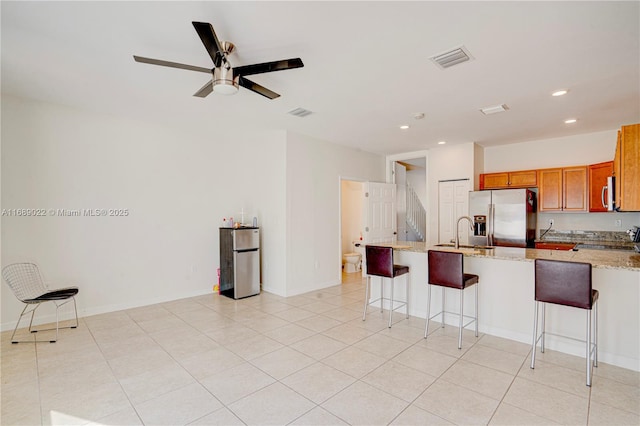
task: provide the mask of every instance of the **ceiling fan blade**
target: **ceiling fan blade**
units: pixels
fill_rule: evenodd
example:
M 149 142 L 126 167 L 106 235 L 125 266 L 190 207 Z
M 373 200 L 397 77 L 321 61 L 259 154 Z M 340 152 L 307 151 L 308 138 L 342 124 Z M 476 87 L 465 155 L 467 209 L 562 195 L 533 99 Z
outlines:
M 142 57 L 134 55 L 133 57 L 136 62 L 144 63 L 169 67 L 189 70 L 207 73 L 211 74 L 212 70 L 207 68 L 178 63 L 150 58 Z
M 243 76 L 278 71 L 303 67 L 304 65 L 300 58 L 294 58 L 290 59 L 270 62 L 234 67 L 233 69 L 235 75 Z
M 193 25 L 200 38 L 213 62 L 215 67 L 219 67 L 222 63 L 222 60 L 224 56 L 222 45 L 218 39 L 211 24 L 202 22 L 192 22 Z
M 274 99 L 281 96 L 279 94 L 272 91 L 252 81 L 240 76 L 239 79 L 238 84 L 243 87 L 254 92 L 266 97 L 269 99 Z
M 195 93 L 194 94 L 193 96 L 199 97 L 203 98 L 209 95 L 213 90 L 213 86 L 212 81 L 209 81 Z

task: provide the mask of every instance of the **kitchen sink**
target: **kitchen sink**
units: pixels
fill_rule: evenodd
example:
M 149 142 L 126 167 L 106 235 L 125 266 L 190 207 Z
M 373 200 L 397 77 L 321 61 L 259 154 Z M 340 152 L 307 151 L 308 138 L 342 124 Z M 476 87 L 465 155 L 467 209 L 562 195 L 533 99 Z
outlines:
M 494 246 L 470 245 L 466 245 L 460 244 L 459 247 L 460 248 L 483 249 L 492 249 L 496 248 Z M 452 243 L 444 243 L 440 244 L 437 244 L 434 246 L 439 247 L 454 247 L 456 246 Z

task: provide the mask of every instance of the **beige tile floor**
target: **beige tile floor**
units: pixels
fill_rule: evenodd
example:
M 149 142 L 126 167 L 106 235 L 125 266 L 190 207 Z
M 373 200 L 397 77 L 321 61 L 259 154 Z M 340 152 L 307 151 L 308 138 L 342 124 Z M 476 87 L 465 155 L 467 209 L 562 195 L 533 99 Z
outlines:
M 640 374 L 601 363 L 595 371 L 592 388 L 585 387 L 583 359 L 549 351 L 539 356 L 536 370 L 529 369 L 530 345 L 486 335 L 465 334 L 462 351 L 457 349 L 456 329 L 433 327 L 428 341 L 422 338 L 424 323 L 422 319 L 395 314 L 393 328 L 387 328 L 387 313 L 371 309 L 365 322 L 360 319 L 365 289 L 361 277 L 348 273 L 342 285 L 286 299 L 266 293 L 238 301 L 213 294 L 80 319 L 80 328 L 63 330 L 58 343 L 9 344 L 10 333 L 1 333 L 1 425 L 53 424 L 200 425 L 268 424 L 279 425 L 359 425 L 494 424 L 499 425 L 544 424 L 640 425 Z

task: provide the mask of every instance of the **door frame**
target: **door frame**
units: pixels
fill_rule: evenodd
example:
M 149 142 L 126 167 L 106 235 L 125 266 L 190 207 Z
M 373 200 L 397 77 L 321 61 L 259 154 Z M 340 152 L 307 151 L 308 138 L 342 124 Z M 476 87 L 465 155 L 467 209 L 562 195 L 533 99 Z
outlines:
M 419 150 L 421 151 L 416 151 L 390 155 L 386 156 L 386 178 L 388 183 L 395 183 L 394 178 L 394 163 L 397 161 L 406 161 L 421 158 L 425 158 L 425 199 L 429 200 L 430 196 L 429 175 L 429 154 L 428 150 Z M 429 221 L 431 212 L 428 203 L 424 207 L 426 212 L 427 235 L 425 241 L 426 243 L 433 237 L 429 234 Z
M 367 179 L 345 176 L 338 176 L 338 190 L 339 194 L 338 201 L 339 205 L 338 214 L 338 248 L 337 271 L 338 281 L 341 286 L 342 283 L 342 194 L 342 181 L 349 181 L 358 182 L 363 184 L 368 181 Z

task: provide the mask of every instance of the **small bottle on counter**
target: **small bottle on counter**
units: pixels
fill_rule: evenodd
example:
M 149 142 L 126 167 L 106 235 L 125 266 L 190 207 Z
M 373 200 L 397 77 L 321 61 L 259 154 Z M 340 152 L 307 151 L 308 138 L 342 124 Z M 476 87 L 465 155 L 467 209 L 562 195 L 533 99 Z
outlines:
M 257 217 L 254 216 L 253 219 L 252 226 L 255 228 L 257 228 L 258 224 L 257 226 Z
M 234 224 L 233 217 L 230 217 L 229 222 L 229 227 L 232 228 L 234 227 Z

